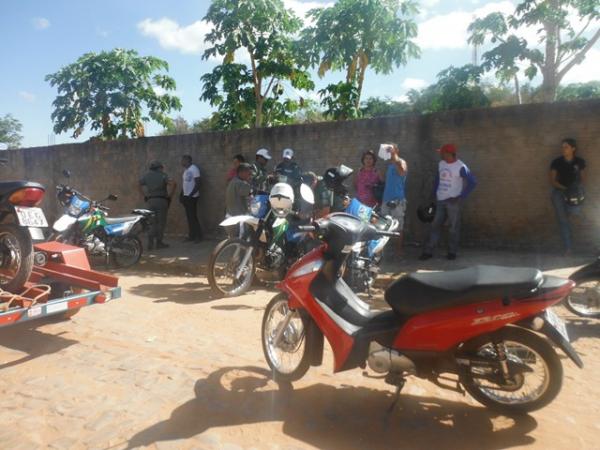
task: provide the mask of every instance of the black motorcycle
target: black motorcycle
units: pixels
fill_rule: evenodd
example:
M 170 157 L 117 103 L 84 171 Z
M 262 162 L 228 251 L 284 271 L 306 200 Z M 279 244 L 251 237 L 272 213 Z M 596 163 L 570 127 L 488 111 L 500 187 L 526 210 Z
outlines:
M 600 318 L 600 257 L 596 261 L 581 268 L 568 277 L 576 283 L 576 287 L 571 291 L 570 295 L 565 298 L 564 303 L 567 308 L 575 314 L 583 317 L 594 318 Z

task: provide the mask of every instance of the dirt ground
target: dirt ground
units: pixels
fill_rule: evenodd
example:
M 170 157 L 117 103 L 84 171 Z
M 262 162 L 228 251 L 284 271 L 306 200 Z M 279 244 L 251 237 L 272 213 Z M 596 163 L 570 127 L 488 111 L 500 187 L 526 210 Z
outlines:
M 550 406 L 531 415 L 513 419 L 490 412 L 467 396 L 442 390 L 426 381 L 410 378 L 395 409 L 389 413 L 393 389 L 380 380 L 369 379 L 359 370 L 332 375 L 331 352 L 326 348 L 325 365 L 310 370 L 303 380 L 291 386 L 279 386 L 269 380 L 260 344 L 260 326 L 264 306 L 275 293 L 263 291 L 228 300 L 211 299 L 205 278 L 173 276 L 145 271 L 122 274 L 123 298 L 105 305 L 86 308 L 69 321 L 25 324 L 0 330 L 0 447 L 8 449 L 61 448 L 125 449 L 129 448 L 218 449 L 369 449 L 390 448 L 498 449 L 502 448 L 579 449 L 600 449 L 600 321 L 580 320 L 561 307 L 558 311 L 567 320 L 573 343 L 587 365 L 582 371 L 564 357 L 565 378 L 562 392 Z

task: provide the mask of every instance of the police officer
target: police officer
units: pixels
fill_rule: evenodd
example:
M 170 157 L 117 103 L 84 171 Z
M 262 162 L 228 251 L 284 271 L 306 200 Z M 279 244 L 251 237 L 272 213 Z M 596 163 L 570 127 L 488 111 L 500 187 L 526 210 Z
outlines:
M 163 238 L 166 225 L 167 214 L 171 199 L 176 188 L 176 183 L 165 173 L 163 164 L 159 161 L 154 160 L 149 164 L 149 171 L 140 178 L 139 187 L 141 195 L 143 196 L 148 208 L 156 214 L 153 225 L 148 237 L 148 250 L 154 249 L 155 245 L 157 249 L 169 248 L 168 244 L 163 242 Z
M 256 160 L 253 166 L 252 186 L 255 191 L 260 192 L 268 192 L 269 188 L 268 182 L 269 178 L 268 173 L 266 168 L 268 163 L 271 159 L 271 156 L 268 150 L 264 148 L 262 148 L 257 151 L 255 156 Z
M 289 184 L 297 191 L 302 181 L 302 173 L 300 167 L 294 160 L 294 152 L 290 147 L 283 150 L 282 154 L 283 160 L 275 167 L 275 174 L 277 175 L 279 182 L 284 182 Z

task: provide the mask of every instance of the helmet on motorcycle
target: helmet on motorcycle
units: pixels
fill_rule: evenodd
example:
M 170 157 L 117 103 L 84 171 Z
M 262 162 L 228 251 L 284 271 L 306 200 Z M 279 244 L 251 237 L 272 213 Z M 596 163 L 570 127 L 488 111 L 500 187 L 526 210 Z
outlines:
M 422 206 L 417 207 L 417 215 L 420 221 L 425 223 L 429 223 L 433 222 L 435 216 L 436 208 L 436 204 L 433 202 L 428 205 Z
M 292 187 L 286 183 L 277 183 L 272 187 L 269 197 L 272 210 L 277 217 L 285 217 L 292 211 L 294 200 L 294 192 Z
M 327 187 L 331 189 L 338 187 L 353 173 L 353 169 L 352 169 L 342 164 L 336 168 L 328 168 L 324 174 L 323 178 Z

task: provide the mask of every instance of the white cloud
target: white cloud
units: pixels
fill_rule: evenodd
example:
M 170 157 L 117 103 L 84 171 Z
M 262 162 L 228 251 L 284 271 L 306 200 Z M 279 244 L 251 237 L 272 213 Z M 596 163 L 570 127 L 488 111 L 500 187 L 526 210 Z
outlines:
M 305 19 L 306 14 L 309 10 L 317 8 L 329 7 L 333 5 L 333 2 L 308 1 L 294 0 L 284 0 L 285 7 L 294 11 L 299 18 Z
M 33 93 L 26 91 L 20 91 L 18 94 L 23 100 L 29 103 L 31 103 L 35 101 L 36 99 L 35 93 L 34 95 Z
M 166 18 L 155 20 L 147 18 L 140 22 L 137 26 L 141 33 L 145 36 L 155 38 L 159 43 L 161 47 L 170 50 L 176 50 L 186 54 L 202 54 L 206 48 L 204 40 L 206 35 L 211 29 L 210 23 L 200 20 L 186 26 L 182 26 L 172 19 Z
M 405 103 L 409 101 L 409 97 L 406 94 L 402 95 L 396 96 L 392 98 L 393 101 L 398 102 Z
M 419 33 L 417 39 L 417 44 L 423 49 L 432 49 L 436 50 L 445 49 L 462 49 L 468 47 L 468 34 L 467 29 L 470 23 L 477 17 L 483 17 L 490 13 L 498 11 L 505 13 L 510 13 L 514 11 L 514 5 L 508 1 L 501 1 L 487 4 L 472 11 L 455 11 L 447 14 L 437 15 L 430 18 L 424 21 L 419 24 Z
M 437 5 L 440 1 L 441 0 L 421 0 L 419 4 L 426 8 L 430 8 Z
M 39 30 L 43 30 L 49 28 L 51 24 L 50 25 L 50 21 L 46 18 L 41 17 L 37 17 L 32 19 L 32 23 L 35 29 Z
M 598 80 L 598 75 L 600 72 L 600 48 L 592 48 L 586 55 L 585 60 L 580 64 L 573 67 L 565 76 L 562 82 L 563 86 L 570 83 L 581 83 Z
M 407 90 L 414 89 L 421 89 L 427 86 L 428 85 L 427 81 L 423 80 L 424 79 L 411 78 L 407 78 L 402 82 L 402 87 Z

